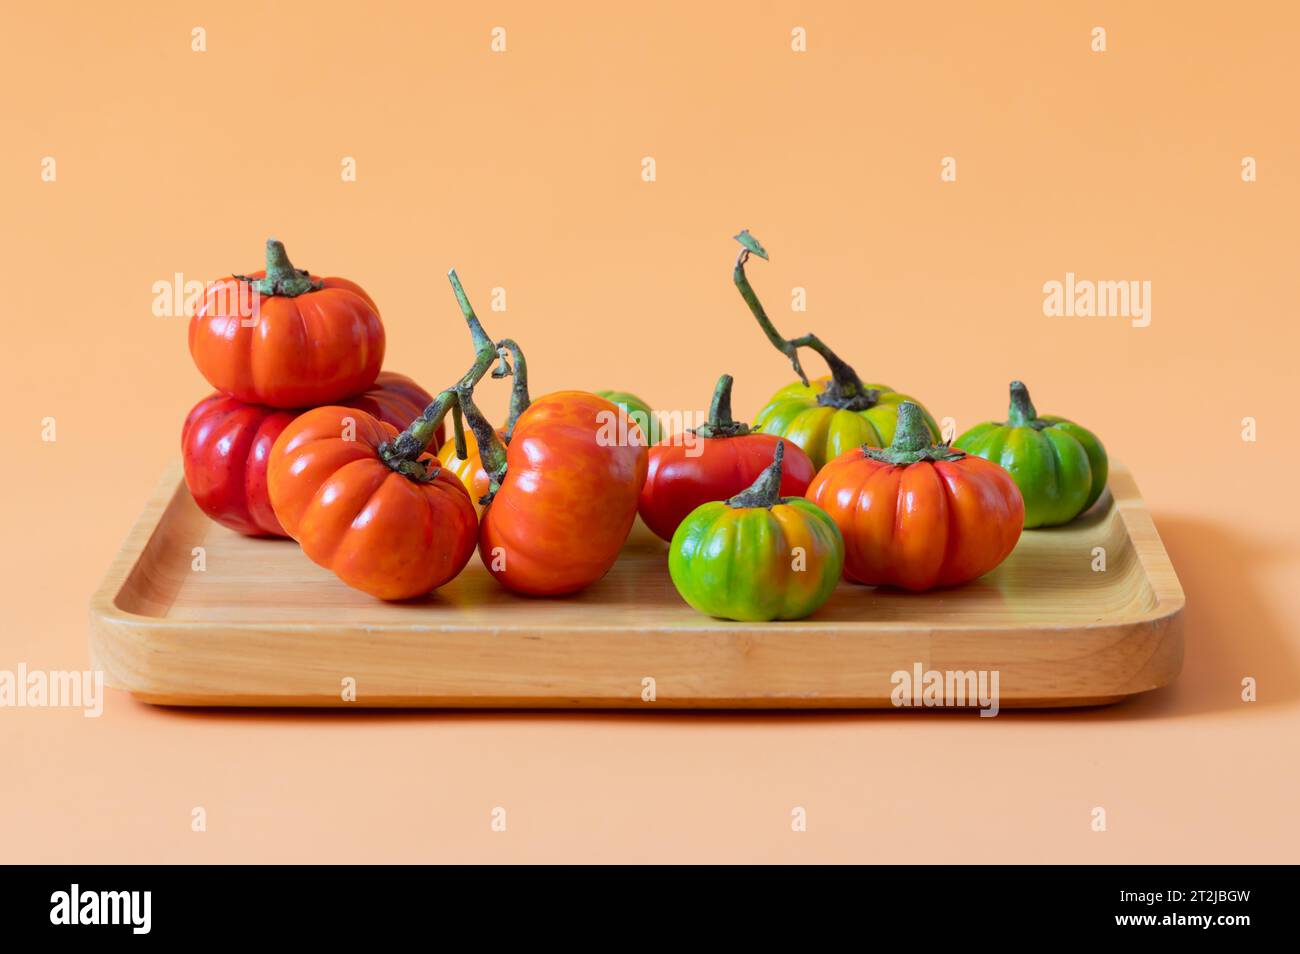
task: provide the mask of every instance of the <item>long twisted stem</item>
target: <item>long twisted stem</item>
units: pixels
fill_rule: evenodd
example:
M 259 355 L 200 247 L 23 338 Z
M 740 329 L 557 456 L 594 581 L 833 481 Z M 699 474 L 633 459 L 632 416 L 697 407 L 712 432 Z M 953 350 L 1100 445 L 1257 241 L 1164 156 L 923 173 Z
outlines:
M 814 334 L 810 333 L 798 338 L 786 339 L 779 334 L 750 285 L 745 272 L 745 265 L 751 253 L 767 261 L 769 256 L 763 247 L 746 229 L 734 238 L 742 245 L 733 270 L 733 281 L 758 323 L 773 345 L 788 358 L 803 384 L 808 386 L 809 380 L 801 365 L 797 349 L 804 347 L 811 348 L 825 360 L 832 374 L 832 379 L 819 399 L 820 403 L 848 410 L 865 410 L 875 405 L 879 398 L 879 392 L 864 385 L 854 369 L 840 358 Z
M 467 422 L 475 437 L 483 468 L 489 479 L 489 490 L 478 502 L 485 507 L 489 504 L 500 487 L 507 468 L 506 449 L 497 432 L 475 404 L 472 394 L 472 386 L 458 385 L 456 389 L 457 399 Z
M 528 382 L 526 359 L 520 347 L 512 338 L 497 341 L 496 346 L 500 360 L 498 367 L 491 373 L 494 378 L 512 376 L 512 387 L 507 418 L 504 428 L 505 440 L 507 444 L 513 435 L 515 425 L 519 417 L 531 404 Z M 509 361 L 513 357 L 513 368 Z

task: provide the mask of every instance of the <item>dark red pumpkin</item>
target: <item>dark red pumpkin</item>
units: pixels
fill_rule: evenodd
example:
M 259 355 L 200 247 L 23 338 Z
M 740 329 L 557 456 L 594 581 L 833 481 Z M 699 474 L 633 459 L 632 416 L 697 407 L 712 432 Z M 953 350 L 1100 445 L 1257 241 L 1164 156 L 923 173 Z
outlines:
M 670 542 L 680 523 L 698 507 L 708 502 L 725 501 L 747 489 L 771 465 L 780 437 L 751 431 L 748 425 L 731 420 L 731 375 L 723 375 L 719 380 L 711 403 L 708 422 L 694 432 L 697 442 L 688 443 L 674 437 L 650 447 L 647 476 L 639 497 L 639 514 L 649 529 L 663 539 Z M 779 493 L 781 497 L 802 497 L 816 472 L 811 459 L 793 443 L 786 441 Z
M 248 535 L 287 536 L 271 507 L 267 489 L 267 467 L 270 450 L 276 439 L 303 411 L 277 409 L 261 405 L 247 404 L 219 392 L 202 399 L 188 414 L 181 434 L 185 480 L 195 501 L 208 516 L 227 527 Z M 393 372 L 381 372 L 371 389 L 338 405 L 360 410 L 399 429 L 406 427 L 433 400 L 431 395 L 408 376 Z M 439 424 L 435 446 L 443 441 L 442 428 Z

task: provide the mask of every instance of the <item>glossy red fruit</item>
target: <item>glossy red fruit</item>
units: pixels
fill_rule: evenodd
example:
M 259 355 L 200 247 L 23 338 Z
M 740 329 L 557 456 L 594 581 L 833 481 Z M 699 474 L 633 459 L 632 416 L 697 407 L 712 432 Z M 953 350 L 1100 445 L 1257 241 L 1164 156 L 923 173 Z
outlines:
M 771 464 L 781 437 L 751 431 L 748 425 L 731 420 L 731 375 L 723 375 L 717 382 L 707 423 L 693 431 L 694 440 L 687 441 L 674 437 L 650 448 L 647 477 L 640 494 L 638 508 L 641 518 L 652 532 L 668 542 L 688 515 L 705 503 L 727 500 L 747 489 Z M 816 473 L 812 460 L 794 444 L 786 440 L 779 492 L 781 497 L 802 497 Z
M 314 276 L 292 265 L 281 242 L 268 240 L 265 270 L 245 276 L 231 276 L 209 285 L 189 325 L 189 347 L 196 367 L 215 388 L 240 400 L 288 410 L 329 404 L 342 405 L 349 397 L 372 387 L 382 366 L 386 339 L 381 319 L 373 301 L 357 284 L 342 278 Z
M 287 536 L 271 507 L 267 489 L 267 466 L 270 449 L 283 430 L 303 412 L 245 403 L 217 392 L 201 400 L 188 414 L 182 432 L 182 452 L 186 483 L 195 501 L 209 517 L 238 532 L 256 536 Z M 381 372 L 371 389 L 339 405 L 360 410 L 399 429 L 405 427 L 433 400 L 430 394 L 408 376 L 393 372 Z M 441 425 L 436 440 L 443 438 Z
M 509 590 L 527 595 L 550 596 L 576 592 L 600 580 L 615 562 L 635 520 L 638 495 L 646 473 L 647 453 L 641 431 L 621 407 L 591 393 L 562 390 L 533 401 L 516 422 L 508 448 L 503 448 L 492 428 L 465 399 L 461 400 L 489 473 L 499 472 L 493 461 L 504 454 L 506 465 L 500 487 L 482 515 L 478 550 L 489 572 Z

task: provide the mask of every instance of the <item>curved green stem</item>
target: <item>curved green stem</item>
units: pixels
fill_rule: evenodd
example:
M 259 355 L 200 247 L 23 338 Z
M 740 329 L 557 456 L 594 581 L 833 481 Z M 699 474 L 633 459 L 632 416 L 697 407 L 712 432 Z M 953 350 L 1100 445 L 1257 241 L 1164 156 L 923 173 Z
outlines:
M 265 276 L 259 279 L 253 279 L 240 275 L 234 275 L 237 279 L 251 283 L 258 294 L 268 296 L 295 297 L 321 288 L 323 283 L 312 279 L 308 271 L 296 268 L 289 259 L 283 243 L 275 239 L 267 239 L 265 258 L 266 263 Z
M 698 436 L 706 438 L 722 438 L 740 436 L 751 432 L 748 424 L 734 421 L 732 417 L 731 402 L 733 379 L 731 375 L 725 374 L 718 379 L 712 399 L 707 422 L 694 430 Z
M 750 487 L 726 501 L 727 505 L 734 508 L 770 508 L 781 502 L 780 489 L 782 477 L 785 440 L 778 440 L 772 463 L 762 471 Z
M 879 401 L 879 392 L 865 386 L 855 371 L 814 334 L 807 334 L 799 338 L 784 339 L 775 328 L 749 283 L 745 271 L 745 265 L 751 252 L 767 261 L 769 255 L 759 242 L 746 230 L 734 237 L 743 247 L 737 258 L 733 271 L 733 280 L 747 305 L 772 344 L 788 358 L 803 384 L 809 384 L 809 380 L 801 365 L 798 354 L 798 348 L 807 347 L 818 353 L 828 365 L 832 375 L 832 380 L 818 399 L 821 404 L 849 410 L 867 410 Z
M 381 459 L 396 471 L 402 462 L 417 462 L 436 435 L 436 430 L 454 403 L 458 403 L 460 390 L 474 387 L 488 371 L 497 355 L 497 350 L 483 328 L 467 299 L 456 272 L 453 268 L 449 273 L 449 277 L 469 329 L 476 356 L 474 363 L 456 385 L 439 393 L 423 412 L 399 435 L 379 448 Z
M 489 504 L 499 489 L 507 469 L 506 448 L 496 430 L 478 408 L 473 399 L 472 386 L 458 385 L 456 391 L 458 400 L 471 430 L 475 436 L 478 449 L 483 468 L 489 478 L 489 490 L 478 502 L 484 506 Z
M 1037 412 L 1031 400 L 1026 386 L 1021 382 L 1017 380 L 1010 383 L 1010 405 L 1008 419 L 1008 424 L 1014 427 L 1025 426 L 1034 426 L 1035 422 L 1039 420 Z
M 504 428 L 505 442 L 509 442 L 518 418 L 530 405 L 531 401 L 528 386 L 526 361 L 520 346 L 512 339 L 507 338 L 496 342 L 500 363 L 492 373 L 494 379 L 512 375 L 512 386 L 508 414 Z M 507 354 L 513 358 L 513 369 Z
M 897 424 L 892 442 L 888 448 L 861 447 L 865 456 L 886 463 L 903 466 L 921 461 L 934 461 L 955 460 L 966 456 L 964 452 L 954 449 L 945 443 L 935 444 L 923 411 L 918 405 L 910 401 L 903 401 L 898 406 Z

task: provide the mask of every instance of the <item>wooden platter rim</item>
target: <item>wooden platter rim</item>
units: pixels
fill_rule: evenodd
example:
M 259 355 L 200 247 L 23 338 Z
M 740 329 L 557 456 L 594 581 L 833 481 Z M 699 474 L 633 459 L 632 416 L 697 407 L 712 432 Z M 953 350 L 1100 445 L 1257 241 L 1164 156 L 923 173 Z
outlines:
M 659 639 L 678 667 L 683 641 L 698 640 L 703 651 L 720 648 L 781 652 L 783 639 L 880 639 L 882 657 L 892 659 L 899 647 L 889 639 L 917 639 L 913 652 L 919 660 L 963 654 L 959 644 L 970 638 L 972 656 L 980 656 L 980 638 L 1025 641 L 1075 638 L 1064 655 L 1105 654 L 1106 675 L 1092 689 L 1075 679 L 1034 674 L 1033 685 L 1002 692 L 1005 706 L 1053 707 L 1107 704 L 1170 683 L 1181 669 L 1183 590 L 1130 472 L 1115 463 L 1109 488 L 1097 507 L 1111 507 L 1133 549 L 1141 581 L 1151 603 L 1138 611 L 1119 610 L 1107 618 L 1016 621 L 810 620 L 775 623 L 736 623 L 704 619 L 620 625 L 507 621 L 500 626 L 400 620 L 332 623 L 326 634 L 312 621 L 224 620 L 211 625 L 232 636 L 243 651 L 258 651 L 257 637 L 322 635 L 333 651 L 347 653 L 346 640 L 359 636 L 398 638 L 393 652 L 413 652 L 411 638 L 425 638 L 430 652 L 452 652 L 459 636 L 502 636 L 527 657 L 536 641 L 551 641 L 544 649 L 565 652 L 565 638 L 619 634 L 653 640 L 636 648 L 651 653 Z M 175 507 L 192 507 L 178 461 L 165 472 L 91 598 L 91 659 L 126 663 L 124 670 L 104 664 L 109 685 L 127 689 L 143 701 L 164 704 L 235 706 L 337 706 L 341 703 L 315 689 L 300 690 L 301 675 L 284 691 L 255 686 L 236 691 L 206 689 L 201 679 L 174 690 L 153 676 L 153 665 L 199 644 L 191 642 L 210 626 L 201 621 L 135 612 L 119 602 L 136 568 Z M 567 664 L 554 671 L 554 681 L 531 671 L 512 692 L 503 692 L 480 672 L 467 673 L 464 682 L 472 688 L 412 691 L 400 678 L 357 707 L 490 708 L 638 708 L 637 699 L 610 694 L 599 672 L 591 675 L 589 691 L 561 691 L 559 684 L 586 676 Z M 826 695 L 816 689 L 737 685 L 737 661 L 728 658 L 714 683 L 693 687 L 694 694 L 661 701 L 659 708 L 733 709 L 828 709 L 888 707 L 888 695 L 877 690 L 845 692 L 828 674 Z M 1066 667 L 1059 640 L 1045 649 L 1046 662 Z M 1031 653 L 1007 664 L 1012 666 L 1043 663 Z M 300 644 L 285 650 L 303 659 Z

